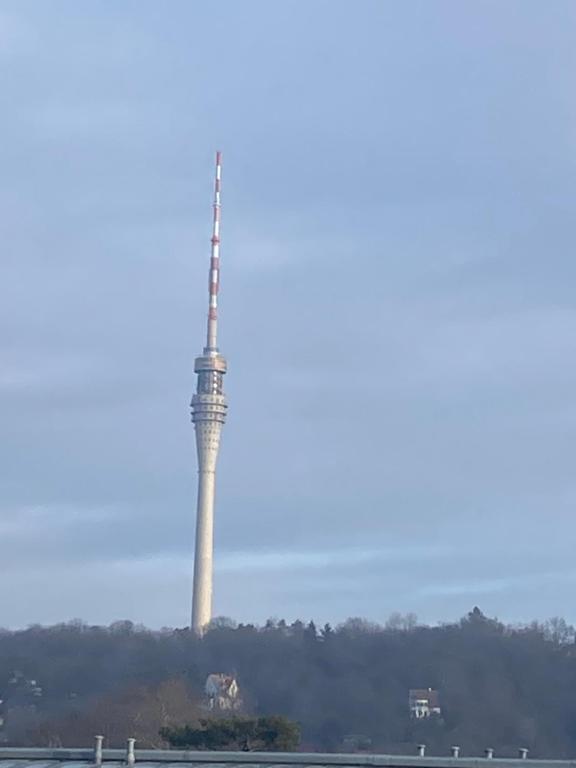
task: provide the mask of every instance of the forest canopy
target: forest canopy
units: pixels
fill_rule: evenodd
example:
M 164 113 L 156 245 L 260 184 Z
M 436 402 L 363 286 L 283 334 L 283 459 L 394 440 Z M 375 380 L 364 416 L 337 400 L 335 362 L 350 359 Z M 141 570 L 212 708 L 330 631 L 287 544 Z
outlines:
M 498 756 L 516 756 L 519 746 L 528 748 L 532 757 L 573 757 L 576 753 L 576 646 L 574 629 L 561 619 L 521 626 L 507 626 L 475 609 L 457 623 L 435 626 L 421 626 L 413 615 L 393 615 L 384 626 L 353 618 L 336 627 L 271 619 L 262 628 L 217 618 L 201 640 L 186 629 L 148 630 L 125 621 L 106 627 L 90 626 L 78 621 L 50 627 L 33 626 L 21 631 L 0 631 L 0 689 L 5 725 L 0 734 L 5 743 L 20 745 L 89 746 L 95 733 L 104 732 L 109 746 L 120 745 L 129 736 L 137 737 L 139 747 L 168 746 L 159 730 L 189 726 L 194 730 L 205 716 L 204 684 L 209 673 L 223 672 L 236 676 L 243 701 L 242 717 L 282 716 L 300 725 L 302 750 L 341 751 L 362 743 L 364 749 L 381 752 L 413 753 L 415 743 L 427 743 L 427 754 L 448 754 L 451 744 L 461 745 L 461 755 L 482 755 L 485 747 L 493 747 Z M 412 719 L 407 702 L 410 689 L 437 689 L 442 715 L 421 721 Z

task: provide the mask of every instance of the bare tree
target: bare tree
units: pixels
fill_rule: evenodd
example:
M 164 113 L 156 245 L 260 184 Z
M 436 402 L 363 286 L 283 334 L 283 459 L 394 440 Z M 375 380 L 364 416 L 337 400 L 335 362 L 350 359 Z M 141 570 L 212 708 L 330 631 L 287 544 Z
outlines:
M 97 732 L 103 735 L 108 746 L 122 746 L 128 737 L 135 737 L 142 748 L 159 748 L 166 745 L 159 734 L 161 728 L 181 726 L 197 722 L 200 713 L 198 700 L 192 696 L 186 683 L 180 679 L 170 679 L 155 687 L 136 687 L 103 697 L 89 708 L 72 712 L 61 718 L 45 721 L 28 731 L 27 742 L 41 746 L 64 746 L 69 747 L 90 743 Z

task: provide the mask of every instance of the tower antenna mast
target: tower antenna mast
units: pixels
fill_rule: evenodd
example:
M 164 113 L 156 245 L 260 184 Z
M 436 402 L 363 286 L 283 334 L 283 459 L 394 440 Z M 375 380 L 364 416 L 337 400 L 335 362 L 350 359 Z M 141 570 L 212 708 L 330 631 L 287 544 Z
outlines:
M 221 174 L 221 152 L 217 151 L 216 159 L 213 210 L 213 225 L 211 243 L 211 252 L 209 282 L 209 306 L 207 332 L 206 352 L 217 351 L 218 301 L 220 262 L 220 213 L 221 209 L 220 196 Z

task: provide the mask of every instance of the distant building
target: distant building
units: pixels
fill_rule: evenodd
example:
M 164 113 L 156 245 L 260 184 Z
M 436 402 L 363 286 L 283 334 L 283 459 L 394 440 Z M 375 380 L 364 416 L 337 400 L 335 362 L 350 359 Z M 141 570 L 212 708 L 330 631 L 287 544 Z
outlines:
M 24 674 L 18 670 L 11 672 L 8 681 L 8 691 L 7 696 L 12 700 L 16 699 L 21 700 L 32 701 L 40 698 L 44 695 L 42 688 L 35 679 L 27 679 Z
M 417 719 L 427 718 L 433 716 L 441 716 L 440 700 L 438 690 L 429 689 L 413 689 L 409 691 L 409 708 L 411 717 Z
M 209 675 L 205 684 L 205 692 L 208 702 L 208 708 L 211 710 L 218 710 L 223 711 L 240 709 L 242 702 L 239 693 L 239 689 L 235 676 L 219 673 Z
M 28 677 L 19 670 L 14 670 L 8 676 L 0 694 L 0 743 L 6 743 L 15 729 L 23 730 L 33 721 L 42 702 L 43 690 L 37 680 Z

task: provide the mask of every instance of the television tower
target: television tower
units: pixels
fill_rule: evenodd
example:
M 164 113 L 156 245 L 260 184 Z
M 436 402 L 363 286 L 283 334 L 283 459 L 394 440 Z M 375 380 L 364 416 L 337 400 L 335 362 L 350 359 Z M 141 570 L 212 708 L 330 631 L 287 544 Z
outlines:
M 219 352 L 217 344 L 217 305 L 219 285 L 220 205 L 221 152 L 216 153 L 215 187 L 213 207 L 213 228 L 211 242 L 211 254 L 209 274 L 209 302 L 206 345 L 201 356 L 196 358 L 194 369 L 197 376 L 197 388 L 191 402 L 192 418 L 195 428 L 198 463 L 198 489 L 192 615 L 191 627 L 195 633 L 201 635 L 212 616 L 213 564 L 213 531 L 215 488 L 215 477 L 221 430 L 226 418 L 227 404 L 223 389 L 223 377 L 227 370 L 226 360 Z

